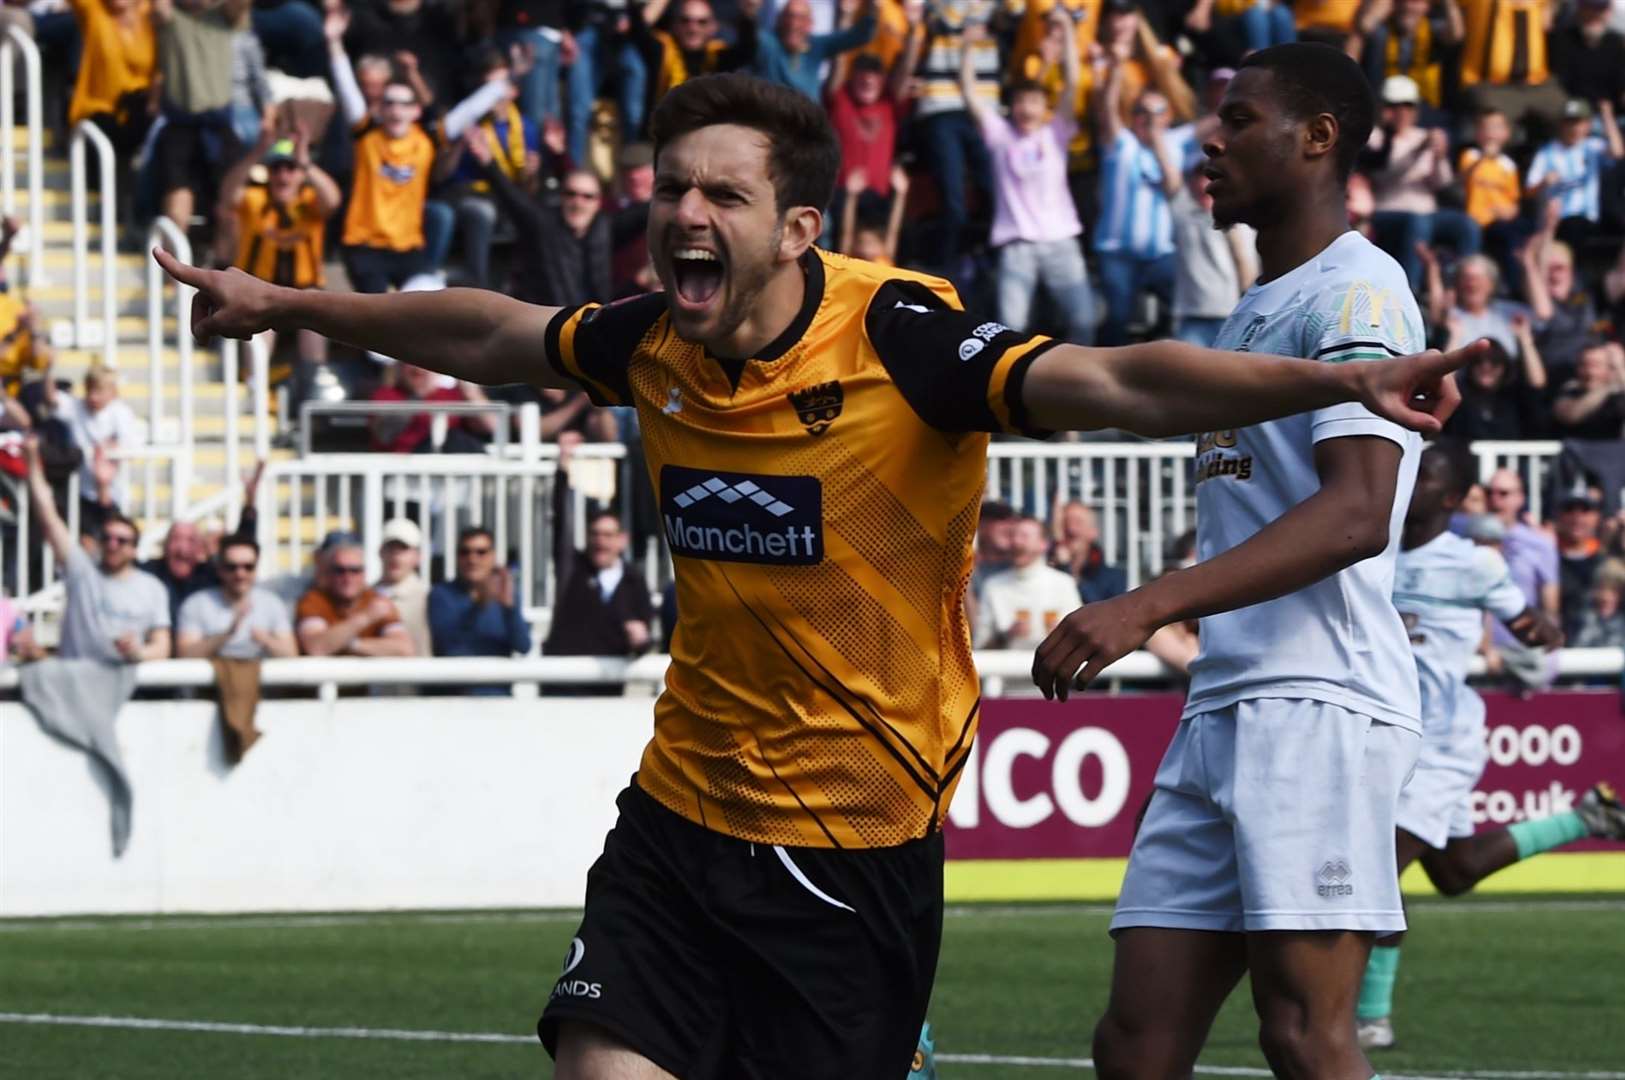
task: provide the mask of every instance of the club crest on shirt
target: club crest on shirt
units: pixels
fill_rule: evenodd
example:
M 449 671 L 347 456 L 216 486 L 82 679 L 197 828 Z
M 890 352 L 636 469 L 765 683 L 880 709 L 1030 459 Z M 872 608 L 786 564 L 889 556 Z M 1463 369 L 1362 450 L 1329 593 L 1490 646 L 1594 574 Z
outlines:
M 788 393 L 787 398 L 810 435 L 819 436 L 827 430 L 842 411 L 844 403 L 844 393 L 839 381 L 830 381 Z
M 380 172 L 384 178 L 394 183 L 403 185 L 411 182 L 415 176 L 417 171 L 412 164 L 393 164 L 386 161 L 379 164 Z

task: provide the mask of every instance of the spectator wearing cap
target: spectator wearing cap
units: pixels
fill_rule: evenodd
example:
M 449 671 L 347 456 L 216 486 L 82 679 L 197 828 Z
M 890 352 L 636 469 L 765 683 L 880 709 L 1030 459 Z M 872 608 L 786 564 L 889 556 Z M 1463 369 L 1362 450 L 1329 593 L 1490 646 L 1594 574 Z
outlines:
M 1574 98 L 1564 105 L 1557 137 L 1542 146 L 1531 161 L 1525 185 L 1527 195 L 1556 202 L 1560 219 L 1581 219 L 1569 227 L 1582 237 L 1601 219 L 1601 179 L 1609 164 L 1625 156 L 1625 145 L 1615 121 L 1612 103 L 1604 101 L 1597 106 L 1603 134 L 1592 134 L 1593 108 L 1586 100 Z
M 574 29 L 575 57 L 567 72 L 566 145 L 571 162 L 583 164 L 588 160 L 588 139 L 594 104 L 607 83 L 615 82 L 619 129 L 628 136 L 641 130 L 648 92 L 648 73 L 642 56 L 629 35 L 628 3 L 637 4 L 640 0 L 581 0 Z
M 1586 100 L 1596 109 L 1605 101 L 1617 108 L 1625 102 L 1625 36 L 1607 26 L 1612 4 L 1609 0 L 1578 0 L 1572 19 L 1553 29 L 1548 37 L 1551 66 L 1564 89 L 1571 97 Z
M 1464 29 L 1458 76 L 1469 108 L 1475 112 L 1490 109 L 1502 111 L 1515 126 L 1531 119 L 1550 131 L 1563 113 L 1565 95 L 1560 83 L 1552 77 L 1547 58 L 1547 34 L 1558 6 L 1557 0 L 1454 0 L 1461 7 Z
M 428 617 L 435 656 L 454 657 L 523 655 L 530 652 L 532 641 L 529 625 L 516 603 L 514 577 L 498 558 L 492 533 L 481 526 L 462 529 L 456 545 L 456 575 L 453 581 L 437 583 L 428 594 Z M 470 689 L 469 694 L 501 694 L 500 688 L 489 686 Z
M 990 240 L 998 251 L 998 315 L 1001 322 L 1020 331 L 1027 329 L 1034 295 L 1043 288 L 1067 320 L 1067 339 L 1088 345 L 1093 337 L 1093 300 L 1079 239 L 1083 231 L 1068 187 L 1067 172 L 1068 147 L 1077 123 L 1065 107 L 1050 117 L 1046 95 L 1039 83 L 1025 80 L 1013 83 L 1009 91 L 1010 114 L 1008 120 L 976 96 L 972 51 L 962 53 L 961 86 L 966 105 L 981 130 L 993 160 L 995 212 Z M 1081 66 L 1067 14 L 1059 9 L 1052 14 L 1063 33 L 1067 82 L 1060 100 L 1072 101 Z M 967 43 L 979 40 L 980 27 L 966 32 Z
M 1444 104 L 1444 61 L 1461 41 L 1465 30 L 1461 10 L 1455 0 L 1449 0 L 1435 7 L 1431 0 L 1369 0 L 1361 6 L 1353 34 L 1347 39 L 1347 51 L 1361 62 L 1373 87 L 1381 87 L 1390 77 L 1403 75 L 1413 80 L 1417 87 L 1424 122 L 1433 123 Z
M 365 585 L 364 553 L 358 539 L 350 534 L 328 539 L 316 556 L 316 580 L 295 606 L 295 628 L 301 652 L 309 656 L 415 656 L 415 647 L 394 602 Z
M 234 223 L 236 242 L 233 264 L 249 274 L 278 285 L 301 289 L 325 288 L 323 244 L 328 221 L 342 204 L 343 194 L 334 179 L 311 159 L 308 134 L 302 127 L 291 137 L 278 137 L 274 125 L 263 126 L 256 147 L 228 172 L 222 181 L 217 219 L 226 237 L 232 233 L 225 223 Z M 327 361 L 327 339 L 309 329 L 296 332 L 301 386 L 306 386 Z M 265 331 L 262 342 L 268 356 L 275 351 L 276 330 Z
M 194 593 L 181 605 L 177 619 L 176 656 L 194 658 L 258 659 L 297 656 L 298 648 L 287 609 L 280 597 L 256 584 L 260 547 L 251 537 L 239 535 L 225 538 L 218 555 L 215 577 L 218 584 Z
M 813 100 L 823 100 L 820 90 L 824 65 L 844 53 L 863 47 L 874 37 L 877 26 L 873 0 L 860 0 L 862 8 L 858 17 L 850 26 L 821 34 L 814 33 L 813 11 L 809 0 L 787 0 L 779 6 L 771 34 L 765 27 L 760 29 L 755 60 L 755 72 L 765 79 L 797 90 Z
M 1371 183 L 1374 202 L 1372 220 L 1378 243 L 1401 263 L 1416 293 L 1424 290 L 1423 263 L 1417 248 L 1443 241 L 1463 256 L 1477 253 L 1482 242 L 1478 223 L 1461 210 L 1439 207 L 1436 195 L 1452 182 L 1448 137 L 1441 128 L 1422 128 L 1417 121 L 1421 99 L 1419 87 L 1409 75 L 1389 76 L 1382 85 L 1381 122 L 1372 132 L 1361 163 Z
M 1580 628 L 1580 618 L 1597 571 L 1604 558 L 1599 532 L 1601 519 L 1601 493 L 1582 479 L 1560 496 L 1557 503 L 1555 529 L 1559 560 L 1559 576 L 1565 637 L 1573 637 Z
M 381 535 L 380 557 L 382 573 L 373 590 L 394 603 L 418 655 L 434 655 L 427 608 L 429 588 L 421 576 L 422 535 L 419 526 L 408 518 L 398 517 L 385 522 Z
M 1552 405 L 1552 421 L 1556 434 L 1563 438 L 1618 439 L 1625 430 L 1625 362 L 1602 343 L 1596 342 L 1582 352 L 1575 376 L 1560 386 Z

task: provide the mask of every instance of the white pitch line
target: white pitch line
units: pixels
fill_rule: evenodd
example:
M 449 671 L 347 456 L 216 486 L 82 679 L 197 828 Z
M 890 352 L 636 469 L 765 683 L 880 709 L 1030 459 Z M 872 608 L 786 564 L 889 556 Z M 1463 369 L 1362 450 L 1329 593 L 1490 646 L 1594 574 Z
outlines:
M 387 923 L 441 925 L 572 922 L 581 918 L 580 910 L 544 910 L 540 911 L 423 913 L 408 911 L 337 913 L 148 917 L 17 918 L 0 919 L 0 932 L 125 930 L 132 931 L 234 929 L 287 929 L 382 925 Z M 1440 898 L 1414 901 L 1411 908 L 1416 913 L 1457 915 L 1552 912 L 1625 911 L 1625 899 L 1583 899 L 1451 902 Z M 1111 914 L 1111 904 L 999 905 L 953 904 L 944 911 L 948 918 L 1006 918 L 1094 916 Z
M 98 1015 L 0 1012 L 0 1024 L 86 1027 L 131 1030 L 149 1030 L 310 1039 L 330 1038 L 393 1041 L 535 1045 L 536 1036 L 489 1032 L 454 1032 L 437 1030 L 273 1025 Z M 1424 1073 L 1389 1074 L 1391 1080 L 1625 1080 L 1625 1072 L 1589 1071 L 1573 1072 L 1551 1071 L 1447 1070 Z M 1012 1055 L 943 1053 L 936 1060 L 949 1064 L 1055 1068 L 1092 1068 L 1092 1059 Z M 1196 1065 L 1197 1075 L 1229 1077 L 1270 1077 L 1270 1071 L 1254 1067 Z

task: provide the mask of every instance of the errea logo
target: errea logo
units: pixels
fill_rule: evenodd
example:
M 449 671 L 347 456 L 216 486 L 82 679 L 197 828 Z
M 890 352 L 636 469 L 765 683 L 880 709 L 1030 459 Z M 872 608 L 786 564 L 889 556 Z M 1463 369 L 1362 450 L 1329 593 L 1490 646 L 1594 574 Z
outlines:
M 1334 858 L 1322 864 L 1316 874 L 1317 894 L 1323 898 L 1347 897 L 1354 895 L 1354 886 L 1349 881 L 1353 871 L 1346 859 Z
M 785 565 L 811 565 L 823 560 L 822 487 L 817 477 L 743 474 L 664 465 L 660 474 L 661 512 L 668 544 L 673 555 L 721 561 Z
M 963 340 L 958 347 L 958 355 L 961 362 L 968 361 L 980 353 L 994 337 L 1010 329 L 1003 324 L 995 321 L 983 322 L 971 332 L 971 336 Z

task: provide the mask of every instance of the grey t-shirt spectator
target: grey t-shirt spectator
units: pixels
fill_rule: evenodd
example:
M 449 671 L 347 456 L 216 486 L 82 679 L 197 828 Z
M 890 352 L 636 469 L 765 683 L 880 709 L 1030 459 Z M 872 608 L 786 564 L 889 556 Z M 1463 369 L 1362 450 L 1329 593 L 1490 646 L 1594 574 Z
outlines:
M 1202 208 L 1188 189 L 1183 188 L 1170 200 L 1175 246 L 1178 253 L 1172 313 L 1178 318 L 1226 318 L 1236 306 L 1242 291 L 1229 238 L 1225 232 L 1215 229 L 1211 212 Z M 1253 230 L 1244 224 L 1231 227 L 1243 230 L 1246 243 L 1252 243 Z
M 169 600 L 167 590 L 154 576 L 133 567 L 119 577 L 107 577 L 84 551 L 75 547 L 64 566 L 66 597 L 58 654 L 63 659 L 93 659 L 113 663 L 125 663 L 114 642 L 125 633 L 133 633 L 144 643 L 151 630 L 170 628 Z
M 292 626 L 289 612 L 281 599 L 267 589 L 255 586 L 248 595 L 250 608 L 237 630 L 218 652 L 219 657 L 231 659 L 263 659 L 266 655 L 265 649 L 252 638 L 252 631 L 256 629 L 270 633 L 292 633 Z M 181 606 L 178 618 L 177 633 L 195 633 L 208 637 L 223 633 L 230 627 L 234 617 L 234 609 L 220 588 L 210 588 L 192 595 Z

